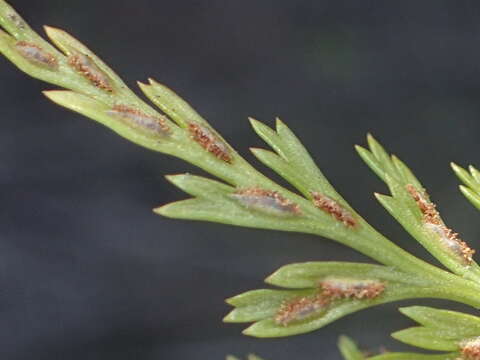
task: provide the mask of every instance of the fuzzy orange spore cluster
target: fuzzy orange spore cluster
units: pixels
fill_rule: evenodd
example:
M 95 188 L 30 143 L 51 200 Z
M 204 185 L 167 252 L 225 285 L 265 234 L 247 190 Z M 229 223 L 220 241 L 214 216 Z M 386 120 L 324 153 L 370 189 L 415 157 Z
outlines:
M 301 321 L 318 314 L 327 309 L 334 301 L 344 299 L 356 299 L 360 300 L 373 299 L 381 295 L 385 290 L 386 284 L 377 280 L 363 280 L 331 277 L 325 279 L 319 283 L 319 288 L 317 293 L 313 295 L 304 297 L 299 297 L 292 300 L 286 301 L 282 304 L 274 318 L 275 323 L 286 326 L 293 322 Z
M 420 191 L 416 189 L 416 187 L 410 184 L 407 184 L 406 187 L 407 190 L 410 194 L 417 204 L 424 217 L 424 222 L 437 223 L 442 221 L 438 212 L 436 209 L 436 205 L 430 201 L 428 195 L 425 190 Z
M 76 54 L 69 56 L 68 61 L 69 65 L 73 67 L 77 71 L 87 78 L 92 84 L 99 88 L 109 92 L 113 92 L 113 88 L 108 77 L 94 62 L 88 55 L 84 54 Z
M 275 322 L 280 325 L 286 326 L 292 322 L 296 321 L 300 321 L 305 319 L 319 312 L 327 307 L 331 300 L 319 294 L 313 296 L 307 297 L 300 297 L 283 303 L 277 313 L 274 319 Z
M 480 360 L 480 337 L 479 337 L 468 340 L 467 340 L 461 343 L 460 346 L 462 357 L 462 358 L 458 360 Z
M 143 129 L 147 131 L 163 134 L 169 133 L 170 128 L 166 122 L 165 118 L 157 116 L 151 116 L 144 113 L 137 109 L 124 105 L 116 105 L 108 112 L 112 115 L 119 117 L 130 125 L 134 127 Z
M 233 195 L 246 206 L 269 212 L 298 215 L 302 213 L 299 205 L 282 196 L 278 191 L 268 190 L 256 187 L 241 189 L 234 192 Z
M 20 41 L 15 44 L 16 48 L 21 55 L 29 61 L 36 64 L 40 65 L 45 66 L 53 70 L 58 69 L 58 62 L 56 58 L 51 54 L 47 52 L 39 46 L 35 44 L 24 41 Z
M 406 188 L 416 202 L 423 215 L 423 223 L 429 230 L 439 235 L 445 245 L 454 253 L 461 257 L 466 264 L 471 264 L 473 260 L 473 255 L 476 251 L 470 248 L 467 243 L 463 241 L 459 238 L 458 234 L 446 226 L 436 208 L 436 205 L 430 201 L 425 191 L 421 192 L 409 183 Z
M 329 197 L 318 192 L 311 192 L 313 202 L 316 207 L 328 213 L 334 217 L 338 221 L 342 222 L 345 226 L 349 227 L 353 227 L 357 225 L 357 222 L 350 212 L 343 207 L 337 202 Z
M 209 129 L 201 125 L 194 123 L 188 123 L 188 129 L 194 141 L 201 145 L 205 149 L 216 157 L 228 163 L 232 163 L 232 158 L 229 150 L 226 144 L 209 130 Z
M 323 295 L 332 299 L 374 299 L 384 292 L 386 287 L 385 283 L 375 280 L 359 280 L 343 278 L 325 278 L 320 284 Z

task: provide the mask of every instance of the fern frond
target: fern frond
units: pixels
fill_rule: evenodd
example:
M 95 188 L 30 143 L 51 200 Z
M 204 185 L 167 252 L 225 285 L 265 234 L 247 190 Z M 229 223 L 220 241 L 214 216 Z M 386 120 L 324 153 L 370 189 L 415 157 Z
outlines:
M 299 140 L 283 122 L 277 119 L 275 130 L 251 118 L 253 129 L 273 150 L 251 149 L 255 156 L 291 184 L 297 191 L 291 191 L 277 184 L 258 171 L 236 152 L 220 134 L 184 100 L 168 87 L 150 79 L 148 84 L 139 83 L 141 90 L 161 111 L 150 106 L 125 85 L 119 76 L 92 51 L 65 31 L 51 27 L 44 27 L 51 44 L 39 36 L 28 25 L 4 0 L 0 0 L 0 53 L 28 75 L 65 89 L 43 92 L 55 103 L 101 123 L 126 139 L 146 148 L 179 158 L 199 167 L 217 180 L 186 174 L 167 176 L 168 180 L 192 197 L 157 208 L 155 212 L 168 217 L 209 221 L 248 227 L 307 233 L 328 238 L 355 249 L 381 264 L 323 263 L 313 262 L 284 266 L 265 281 L 279 288 L 250 291 L 227 300 L 235 308 L 224 319 L 230 322 L 254 322 L 244 333 L 259 337 L 277 337 L 298 334 L 318 329 L 343 316 L 368 307 L 393 301 L 424 297 L 448 299 L 480 308 L 480 268 L 472 259 L 473 251 L 446 225 L 419 181 L 402 161 L 394 156 L 390 156 L 372 136 L 368 136 L 369 150 L 357 146 L 357 151 L 374 172 L 388 185 L 391 195 L 377 195 L 377 199 L 403 226 L 415 238 L 450 271 L 445 271 L 427 263 L 398 247 L 369 225 L 330 184 Z M 466 339 L 480 331 L 478 320 L 462 314 L 430 309 L 409 308 L 402 310 L 424 326 L 395 333 L 395 338 L 423 348 L 455 352 L 449 354 L 431 355 L 392 353 L 370 357 L 375 360 L 428 359 L 452 359 L 462 352 L 477 351 L 477 338 Z M 468 172 L 454 165 L 454 170 L 465 184 L 461 189 L 473 204 L 480 208 L 480 172 L 472 167 Z M 350 360 L 359 360 L 364 358 L 351 340 L 344 338 L 340 341 L 341 352 Z M 445 331 L 445 323 L 452 326 L 452 332 Z M 248 360 L 261 360 L 250 354 Z M 433 314 L 431 318 L 424 318 L 427 312 Z M 238 360 L 230 355 L 229 360 Z

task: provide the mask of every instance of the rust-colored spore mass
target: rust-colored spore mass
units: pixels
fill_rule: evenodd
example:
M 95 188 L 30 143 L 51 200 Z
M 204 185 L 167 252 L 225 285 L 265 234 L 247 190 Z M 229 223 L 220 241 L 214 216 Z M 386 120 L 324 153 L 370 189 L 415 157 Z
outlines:
M 431 232 L 438 235 L 443 245 L 463 260 L 467 265 L 472 263 L 475 250 L 470 248 L 467 243 L 463 241 L 459 238 L 458 233 L 456 233 L 445 225 L 434 203 L 430 201 L 425 191 L 419 191 L 412 184 L 407 184 L 406 188 L 416 203 L 423 215 L 423 223 L 425 228 Z
M 460 346 L 462 357 L 460 360 L 480 360 L 480 337 L 475 338 L 471 339 L 461 342 Z
M 167 134 L 170 130 L 168 125 L 163 117 L 155 116 L 151 116 L 144 113 L 139 110 L 123 105 L 115 105 L 112 109 L 108 111 L 109 114 L 116 117 L 120 119 L 125 123 L 133 128 L 142 130 L 148 133 L 153 133 L 163 135 Z
M 467 243 L 463 241 L 458 237 L 458 233 L 453 232 L 450 228 L 446 227 L 443 223 L 435 223 L 425 222 L 425 227 L 431 231 L 439 236 L 443 244 L 448 248 L 454 253 L 462 258 L 466 264 L 471 264 L 473 261 L 473 255 L 475 254 L 475 250 L 470 248 Z
M 238 190 L 231 195 L 241 202 L 244 206 L 268 213 L 272 213 L 276 215 L 299 215 L 302 213 L 299 205 L 285 198 L 278 191 L 268 190 L 255 187 L 254 188 L 250 188 Z
M 318 192 L 311 192 L 313 202 L 316 207 L 331 215 L 338 221 L 342 222 L 345 226 L 350 227 L 355 227 L 357 224 L 357 222 L 350 212 L 343 207 L 337 202 L 329 197 Z
M 109 92 L 113 92 L 113 88 L 108 77 L 94 62 L 88 55 L 82 54 L 76 54 L 69 56 L 68 61 L 69 65 L 73 67 L 77 71 L 87 78 L 92 84 L 99 88 Z
M 320 313 L 330 304 L 330 300 L 318 294 L 307 297 L 301 297 L 290 300 L 283 303 L 274 318 L 275 324 L 286 326 L 293 322 L 301 321 Z
M 34 64 L 43 66 L 48 68 L 55 71 L 58 67 L 58 62 L 56 58 L 51 54 L 43 50 L 42 48 L 35 44 L 24 41 L 20 41 L 15 44 L 16 49 L 23 57 L 29 61 Z
M 373 299 L 379 296 L 384 292 L 386 287 L 385 283 L 375 280 L 363 280 L 344 278 L 340 278 L 330 277 L 332 278 L 327 278 L 320 282 L 320 286 L 323 296 L 327 297 L 333 300 L 340 299 Z
M 436 222 L 440 220 L 439 212 L 436 210 L 436 205 L 429 200 L 429 197 L 425 190 L 420 191 L 415 188 L 412 184 L 407 184 L 406 187 L 407 190 L 415 201 L 418 207 L 424 216 L 424 219 L 430 222 Z
M 194 141 L 201 145 L 205 149 L 216 157 L 228 163 L 232 163 L 232 158 L 229 150 L 227 145 L 207 128 L 201 125 L 193 123 L 188 123 L 188 129 Z
M 320 282 L 318 290 L 315 294 L 308 296 L 294 298 L 283 302 L 274 317 L 275 324 L 287 326 L 291 323 L 302 321 L 317 316 L 326 311 L 334 305 L 335 301 L 346 300 L 363 300 L 374 299 L 383 294 L 386 288 L 386 284 L 380 281 L 370 279 L 364 280 L 334 277 L 327 277 Z

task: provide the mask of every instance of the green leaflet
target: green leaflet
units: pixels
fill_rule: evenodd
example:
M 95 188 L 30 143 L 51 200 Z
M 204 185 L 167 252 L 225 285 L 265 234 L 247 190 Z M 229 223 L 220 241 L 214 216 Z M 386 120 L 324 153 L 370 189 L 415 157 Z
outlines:
M 55 58 L 58 63 L 58 67 L 54 70 L 41 66 L 30 61 L 16 48 L 16 45 L 21 38 L 15 38 L 0 30 L 0 53 L 1 53 L 21 70 L 31 76 L 40 80 L 66 87 L 75 86 L 69 80 L 64 78 L 60 72 L 66 67 L 64 57 L 56 50 L 51 48 L 51 47 L 47 42 L 42 40 L 40 44 L 36 43 L 32 43 L 43 51 L 50 54 L 55 57 Z
M 451 163 L 452 168 L 457 176 L 465 185 L 460 185 L 460 189 L 463 194 L 476 208 L 480 210 L 480 171 L 471 165 L 469 167 L 469 171 L 462 168 L 454 163 Z
M 393 333 L 392 337 L 400 341 L 413 346 L 430 350 L 445 351 L 454 351 L 458 350 L 458 340 L 452 337 L 451 333 L 436 329 L 431 329 L 423 327 L 413 327 Z
M 45 91 L 44 93 L 49 99 L 58 104 L 78 113 L 95 120 L 110 128 L 121 136 L 133 142 L 150 149 L 167 153 L 171 153 L 177 151 L 176 143 L 181 140 L 182 134 L 172 129 L 172 133 L 168 136 L 161 134 L 146 134 L 145 131 L 132 129 L 133 128 L 109 113 L 112 109 L 109 105 L 94 99 L 88 96 L 71 91 Z
M 249 207 L 244 205 L 241 200 L 241 196 L 237 196 L 233 193 L 239 188 L 228 187 L 216 181 L 190 175 L 189 174 L 168 176 L 170 182 L 197 198 L 175 202 L 158 208 L 154 212 L 168 217 L 210 221 L 241 226 L 297 232 L 308 232 L 320 234 L 356 248 L 363 246 L 372 251 L 379 251 L 380 247 L 376 245 L 378 240 L 373 236 L 370 228 L 364 227 L 352 231 L 341 224 L 328 214 L 318 210 L 308 201 L 292 195 L 287 191 L 282 189 L 278 192 L 287 199 L 298 205 L 300 210 L 298 214 L 290 213 L 282 214 L 268 209 L 273 204 L 266 202 L 262 209 L 262 203 L 255 207 Z M 396 259 L 394 251 L 382 252 L 382 256 L 390 256 Z M 280 189 L 276 186 L 270 190 Z
M 325 278 L 331 276 L 343 277 L 357 279 L 375 279 L 388 282 L 403 283 L 416 286 L 428 286 L 430 283 L 423 279 L 413 275 L 401 272 L 391 267 L 379 265 L 357 263 L 341 262 L 307 262 L 303 263 L 292 264 L 284 266 L 265 279 L 266 282 L 272 285 L 288 288 L 300 289 L 305 288 L 313 288 L 318 287 L 320 281 Z
M 323 193 L 346 205 L 345 201 L 341 197 L 334 189 L 316 165 L 308 152 L 291 130 L 278 117 L 276 120 L 276 131 L 266 125 L 254 119 L 250 119 L 251 124 L 256 133 L 268 144 L 271 146 L 275 153 L 268 152 L 260 149 L 253 149 L 252 152 L 258 159 L 278 173 L 293 185 L 308 198 L 311 198 L 311 191 L 318 191 Z
M 459 187 L 464 196 L 478 209 L 480 209 L 480 195 L 476 192 L 465 186 L 461 185 Z
M 252 209 L 238 201 L 234 192 L 236 189 L 232 187 L 213 180 L 187 174 L 167 176 L 167 179 L 175 185 L 196 198 L 176 202 L 160 207 L 154 210 L 155 212 L 168 217 L 213 221 L 222 223 L 261 228 L 274 229 L 278 229 L 286 231 L 301 231 L 306 228 L 315 225 L 313 221 L 301 213 L 288 213 L 284 216 L 271 212 L 268 208 L 262 211 L 262 208 Z
M 447 228 L 429 228 L 425 221 L 419 204 L 415 201 L 414 196 L 409 189 L 417 192 L 418 196 L 423 197 L 426 202 L 430 201 L 424 192 L 423 187 L 410 170 L 396 156 L 389 156 L 382 146 L 369 134 L 367 138 L 370 150 L 357 146 L 356 148 L 359 154 L 366 163 L 388 186 L 392 196 L 376 195 L 377 198 L 392 216 L 419 242 L 446 267 L 455 273 L 470 279 L 480 281 L 480 268 L 475 262 L 471 262 L 469 256 L 459 252 L 462 245 L 455 241 L 447 238 Z M 464 177 L 464 172 L 458 171 Z
M 355 343 L 349 338 L 345 336 L 341 336 L 339 340 L 338 345 L 339 349 L 345 360 L 455 360 L 459 359 L 459 355 L 457 352 L 453 353 L 443 354 L 429 354 L 407 353 L 402 353 L 388 352 L 375 356 L 367 357 L 360 351 Z
M 294 290 L 271 290 L 267 289 L 250 291 L 227 300 L 229 304 L 236 308 L 225 317 L 226 322 L 256 322 L 245 330 L 245 334 L 257 337 L 278 337 L 294 335 L 304 333 L 318 329 L 334 321 L 339 318 L 362 309 L 380 304 L 407 298 L 436 296 L 436 284 L 424 279 L 407 274 L 388 267 L 379 265 L 333 262 L 310 262 L 284 266 L 266 279 L 266 283 Z M 287 324 L 277 322 L 277 317 L 282 308 L 282 304 L 294 303 L 298 299 L 305 298 L 309 299 L 321 294 L 320 285 L 326 283 L 337 283 L 341 292 L 348 288 L 349 284 L 357 284 L 353 288 L 358 289 L 369 284 L 381 284 L 384 289 L 375 297 L 356 298 L 353 296 L 336 298 L 325 306 L 312 312 L 311 316 L 307 316 L 298 321 L 293 321 Z
M 148 98 L 166 114 L 181 126 L 186 128 L 188 120 L 193 122 L 208 125 L 207 121 L 202 117 L 184 100 L 180 97 L 172 90 L 166 86 L 157 82 L 152 79 L 148 79 L 149 84 L 146 84 L 139 82 L 138 85 Z
M 343 299 L 335 301 L 321 311 L 304 320 L 285 325 L 279 324 L 274 320 L 274 316 L 279 309 L 280 300 L 287 300 L 302 297 L 306 290 L 289 290 L 289 293 L 281 290 L 271 290 L 264 298 L 276 298 L 275 302 L 268 300 L 265 302 L 256 302 L 254 307 L 251 307 L 250 303 L 240 306 L 236 305 L 236 308 L 224 320 L 228 322 L 242 322 L 257 321 L 245 330 L 244 334 L 256 337 L 264 338 L 275 337 L 282 337 L 301 334 L 317 330 L 342 317 L 366 308 L 385 303 L 408 298 L 423 297 L 429 297 L 434 291 L 428 288 L 419 288 L 409 287 L 392 283 L 388 285 L 384 293 L 376 299 Z M 248 293 L 243 294 L 248 301 L 251 295 Z M 310 294 L 314 294 L 316 290 L 311 290 Z
M 416 321 L 423 326 L 410 328 L 396 332 L 392 336 L 397 339 L 408 344 L 432 350 L 449 351 L 453 351 L 458 350 L 462 342 L 480 335 L 480 318 L 475 316 L 458 312 L 428 307 L 417 306 L 413 306 L 399 309 L 402 313 Z
M 466 338 L 480 335 L 480 319 L 479 317 L 468 314 L 447 310 L 421 306 L 412 306 L 410 307 L 399 308 L 401 312 L 425 327 L 441 329 L 447 331 L 458 334 L 459 338 Z
M 115 91 L 120 92 L 124 98 L 125 97 L 136 98 L 136 96 L 126 85 L 117 74 L 94 53 L 83 44 L 68 33 L 60 29 L 48 26 L 45 26 L 45 31 L 47 35 L 51 40 L 66 56 L 70 56 L 79 54 L 88 56 L 92 63 L 107 75 L 110 81 L 112 81 Z

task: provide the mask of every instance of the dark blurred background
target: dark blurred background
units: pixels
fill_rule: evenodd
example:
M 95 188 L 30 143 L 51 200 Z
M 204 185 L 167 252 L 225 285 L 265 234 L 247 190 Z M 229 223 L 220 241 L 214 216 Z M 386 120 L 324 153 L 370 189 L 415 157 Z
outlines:
M 384 345 L 391 349 L 408 348 L 389 339 L 388 333 L 413 324 L 396 312 L 396 303 L 354 314 L 312 334 L 277 340 L 260 340 L 241 336 L 242 325 L 222 324 L 221 319 L 229 310 L 222 299 L 262 285 L 262 279 L 283 264 L 311 260 L 369 260 L 333 242 L 306 235 L 236 228 L 222 225 L 164 219 L 153 214 L 151 208 L 186 196 L 165 181 L 163 174 L 198 171 L 186 163 L 134 146 L 98 124 L 49 103 L 39 91 L 53 87 L 25 76 L 0 57 L 0 157 L 0 358 L 10 360 L 102 360 L 223 359 L 226 353 L 241 355 L 254 351 L 268 360 L 340 359 L 335 344 L 340 333 L 352 335 L 363 347 L 375 350 Z M 427 259 L 431 258 L 375 203 L 373 191 L 386 192 L 385 186 L 370 172 L 353 151 L 354 143 L 364 143 L 364 135 L 371 130 L 387 147 L 408 163 L 428 188 L 451 226 L 478 249 L 478 215 L 456 190 L 457 182 L 448 166 L 449 161 L 480 163 L 478 156 L 480 132 L 480 3 L 473 1 L 237 1 L 81 0 L 10 0 L 38 32 L 43 23 L 64 28 L 86 43 L 131 85 L 150 76 L 172 87 L 182 95 L 251 161 L 248 146 L 263 146 L 245 119 L 251 115 L 272 125 L 275 115 L 284 119 L 304 142 L 330 180 L 370 222 L 403 247 Z M 426 301 L 422 304 L 446 305 L 443 301 Z

